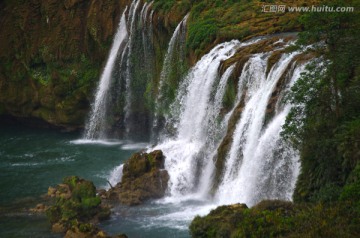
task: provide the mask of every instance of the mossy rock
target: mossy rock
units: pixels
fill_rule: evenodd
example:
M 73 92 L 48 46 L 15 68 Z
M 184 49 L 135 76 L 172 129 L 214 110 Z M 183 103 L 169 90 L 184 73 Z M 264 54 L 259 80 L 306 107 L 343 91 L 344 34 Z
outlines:
M 54 188 L 49 188 L 51 198 L 55 194 L 55 204 L 47 209 L 47 215 L 51 224 L 59 224 L 55 227 L 63 226 L 65 230 L 71 229 L 75 223 L 82 222 L 87 223 L 91 221 L 104 220 L 110 216 L 110 208 L 102 205 L 100 197 L 96 195 L 96 188 L 92 182 L 80 178 L 76 176 L 71 176 L 63 178 L 63 184 L 59 184 Z
M 165 157 L 162 152 L 162 151 L 158 150 L 150 153 L 143 153 L 141 152 L 133 154 L 128 161 L 124 164 L 122 181 L 107 192 L 107 197 L 118 200 L 122 203 L 128 205 L 138 205 L 150 199 L 160 198 L 164 196 L 166 191 L 169 178 L 167 171 L 164 168 Z

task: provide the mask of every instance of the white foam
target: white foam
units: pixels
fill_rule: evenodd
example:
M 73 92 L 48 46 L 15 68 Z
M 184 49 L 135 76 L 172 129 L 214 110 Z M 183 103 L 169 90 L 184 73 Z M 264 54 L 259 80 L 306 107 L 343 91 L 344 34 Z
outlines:
M 128 143 L 130 144 L 125 144 L 121 146 L 121 149 L 124 150 L 131 150 L 144 149 L 148 147 L 150 145 L 147 143 Z
M 123 173 L 123 164 L 120 165 L 115 167 L 110 173 L 109 179 L 108 180 L 112 186 L 114 186 L 118 183 L 121 182 L 122 177 Z M 110 187 L 110 185 L 108 185 L 107 184 L 106 189 L 109 189 Z
M 107 145 L 111 146 L 112 145 L 120 145 L 124 143 L 124 141 L 122 140 L 95 140 L 83 139 L 80 139 L 76 140 L 70 141 L 71 144 L 79 145 L 86 144 L 92 144 Z

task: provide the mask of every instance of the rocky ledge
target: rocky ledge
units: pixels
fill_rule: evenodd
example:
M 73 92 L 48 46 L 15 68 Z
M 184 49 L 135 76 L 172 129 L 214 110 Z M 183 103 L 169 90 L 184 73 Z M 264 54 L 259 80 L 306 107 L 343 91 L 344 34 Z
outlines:
M 161 150 L 156 150 L 150 153 L 139 152 L 132 155 L 128 161 L 124 164 L 122 180 L 117 185 L 106 192 L 103 196 L 110 200 L 120 201 L 120 203 L 127 205 L 138 205 L 150 199 L 157 199 L 163 197 L 166 191 L 169 178 L 168 172 L 164 168 L 165 157 Z

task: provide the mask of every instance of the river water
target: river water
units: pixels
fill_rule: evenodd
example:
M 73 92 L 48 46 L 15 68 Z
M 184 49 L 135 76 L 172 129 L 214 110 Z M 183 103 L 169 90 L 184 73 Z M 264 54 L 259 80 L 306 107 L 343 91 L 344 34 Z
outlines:
M 133 153 L 146 146 L 146 143 L 134 143 L 127 141 L 112 141 L 105 143 L 86 143 L 86 141 L 76 140 L 82 136 L 76 133 L 62 133 L 57 130 L 33 128 L 15 125 L 7 125 L 1 124 L 0 130 L 0 237 L 62 237 L 62 235 L 55 234 L 50 231 L 50 225 L 44 215 L 31 214 L 25 209 L 36 205 L 42 195 L 46 193 L 49 186 L 54 186 L 62 181 L 63 176 L 77 175 L 83 178 L 93 181 L 98 188 L 106 188 L 107 184 L 106 179 L 113 181 L 117 179 L 112 172 Z M 214 206 L 208 207 L 205 201 L 189 200 L 176 202 L 158 201 L 135 207 L 120 206 L 113 209 L 113 214 L 110 220 L 104 222 L 98 225 L 110 234 L 126 233 L 129 237 L 189 237 L 188 226 L 192 218 L 198 213 L 206 213 Z

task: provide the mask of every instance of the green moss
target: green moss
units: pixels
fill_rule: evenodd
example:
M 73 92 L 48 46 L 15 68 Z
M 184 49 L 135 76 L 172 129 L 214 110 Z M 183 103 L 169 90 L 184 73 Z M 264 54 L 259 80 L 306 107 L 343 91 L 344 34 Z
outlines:
M 215 18 L 211 18 L 195 22 L 192 24 L 190 24 L 188 32 L 189 36 L 187 41 L 187 45 L 190 49 L 195 50 L 199 50 L 204 48 L 215 40 L 217 31 L 218 29 Z
M 68 185 L 70 188 L 72 190 L 80 180 L 81 179 L 77 176 L 67 176 L 69 177 L 65 177 L 63 180 L 63 183 Z
M 86 197 L 88 198 L 83 198 L 81 202 L 82 207 L 84 208 L 82 209 L 87 209 L 96 207 L 100 205 L 101 201 L 100 197 Z
M 196 217 L 190 225 L 190 230 L 192 237 L 294 237 L 358 237 L 360 233 L 359 225 L 360 221 L 356 211 L 353 211 L 352 207 L 347 204 L 335 203 L 330 206 L 326 206 L 319 204 L 296 205 L 289 202 L 277 201 L 264 201 L 249 209 L 238 204 L 219 207 L 203 217 Z
M 96 198 L 96 189 L 93 183 L 92 182 L 83 180 L 83 181 L 80 180 L 75 186 L 72 190 L 72 198 L 82 202 L 83 200 L 91 198 Z M 93 200 L 89 200 L 90 203 Z
M 159 11 L 160 10 L 164 11 L 168 11 L 173 7 L 176 2 L 176 0 L 155 0 L 154 3 L 154 9 Z
M 61 211 L 59 207 L 60 206 L 52 206 L 46 210 L 46 214 L 51 224 L 55 223 L 60 220 L 62 215 L 61 216 Z
M 79 227 L 78 225 L 80 231 L 83 232 L 89 232 L 93 230 L 94 230 L 94 226 L 92 224 L 88 223 L 81 223 L 80 225 L 79 223 Z
M 64 184 L 60 185 L 56 187 L 57 191 L 56 200 L 55 204 L 47 210 L 47 215 L 49 219 L 52 224 L 56 223 L 60 223 L 67 229 L 71 228 L 74 224 L 78 224 L 78 221 L 86 222 L 89 221 L 95 217 L 99 216 L 98 219 L 104 219 L 109 217 L 110 212 L 109 208 L 101 207 L 101 199 L 96 194 L 96 189 L 92 182 L 82 179 L 76 176 L 70 176 L 63 179 Z

